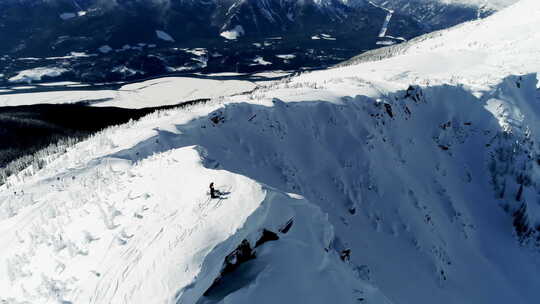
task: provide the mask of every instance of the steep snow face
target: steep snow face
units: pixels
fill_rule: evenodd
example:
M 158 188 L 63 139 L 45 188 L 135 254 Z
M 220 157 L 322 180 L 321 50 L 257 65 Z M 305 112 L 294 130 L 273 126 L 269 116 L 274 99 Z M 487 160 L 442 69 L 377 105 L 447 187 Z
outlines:
M 526 0 L 487 19 L 420 39 L 395 52 L 391 58 L 301 75 L 265 86 L 251 93 L 148 116 L 142 120 L 107 130 L 45 161 L 43 170 L 29 168 L 0 187 L 0 261 L 7 271 L 0 272 L 0 300 L 7 302 L 60 303 L 238 303 L 385 303 L 534 303 L 538 297 L 540 202 L 540 111 L 538 81 L 540 47 L 536 43 L 538 1 Z M 207 191 L 210 181 L 224 194 L 220 199 L 209 200 Z M 506 25 L 524 12 L 535 13 Z
M 471 299 L 481 303 L 534 302 L 539 255 L 521 247 L 514 233 L 512 212 L 520 209 L 524 201 L 529 208 L 530 229 L 535 230 L 540 223 L 538 204 L 540 169 L 536 162 L 540 156 L 538 125 L 539 120 L 535 77 L 531 76 L 521 80 L 520 88 L 516 87 L 517 78 L 506 79 L 496 87 L 489 97 L 479 98 L 460 87 L 446 86 L 407 90 L 383 95 L 376 99 L 360 95 L 337 99 L 335 104 L 315 102 L 285 103 L 275 99 L 272 107 L 248 105 L 232 105 L 216 113 L 225 122 L 213 129 L 186 127 L 187 144 L 196 144 L 205 147 L 210 164 L 260 180 L 277 188 L 299 193 L 328 213 L 336 232 L 335 250 L 340 252 L 347 248 L 352 250 L 351 268 L 364 268 L 364 279 L 374 281 L 389 299 L 418 303 L 446 303 L 465 302 Z M 489 109 L 489 104 L 496 100 L 515 111 L 527 111 L 526 118 L 509 132 L 499 124 L 498 116 Z M 325 83 L 329 87 L 351 87 L 356 80 L 360 87 L 362 80 L 344 79 L 339 83 Z M 516 197 L 520 191 L 519 175 L 528 180 L 519 202 Z M 326 96 L 313 92 L 312 98 L 331 99 Z M 410 282 L 410 273 L 415 273 L 415 282 Z M 514 149 L 515 154 L 509 158 L 508 152 Z M 505 248 L 504 252 L 497 253 L 497 248 Z M 507 188 L 501 196 L 501 185 Z

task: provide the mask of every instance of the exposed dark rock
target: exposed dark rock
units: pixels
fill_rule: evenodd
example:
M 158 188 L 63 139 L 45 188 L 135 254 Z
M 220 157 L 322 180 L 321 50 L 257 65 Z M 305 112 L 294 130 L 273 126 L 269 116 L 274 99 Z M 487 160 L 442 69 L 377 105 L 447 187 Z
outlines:
M 404 98 L 409 98 L 413 100 L 416 103 L 420 102 L 423 95 L 423 93 L 420 87 L 411 85 L 407 88 Z
M 523 184 L 521 184 L 516 195 L 516 201 L 521 201 L 524 187 Z
M 292 217 L 283 227 L 279 229 L 279 232 L 284 234 L 288 233 L 288 232 L 293 225 L 294 220 Z
M 514 220 L 513 221 L 513 225 L 517 235 L 520 241 L 522 242 L 530 236 L 532 232 L 527 215 L 527 205 L 523 202 L 520 207 L 513 215 Z
M 256 248 L 265 243 L 269 241 L 272 241 L 279 240 L 279 238 L 277 234 L 273 232 L 266 229 L 263 229 L 263 232 L 261 236 L 257 241 L 255 245 L 255 249 Z
M 231 253 L 225 258 L 224 269 L 223 267 L 222 274 L 230 273 L 235 270 L 242 263 L 255 258 L 255 253 L 251 247 L 250 243 L 244 239 L 238 247 Z
M 449 121 L 440 125 L 440 128 L 444 130 L 448 129 L 451 125 L 451 121 Z
M 344 261 L 349 261 L 350 259 L 351 250 L 349 249 L 345 249 L 341 251 L 340 256 L 341 260 Z
M 231 273 L 237 269 L 240 265 L 248 261 L 256 258 L 255 253 L 251 247 L 250 243 L 245 238 L 241 243 L 235 250 L 225 257 L 223 267 L 218 277 L 214 281 L 210 287 L 205 291 L 204 296 L 207 296 L 215 288 L 221 283 L 223 277 L 227 274 Z
M 449 147 L 444 145 L 439 145 L 439 149 L 440 148 L 445 151 L 449 150 Z
M 221 112 L 220 112 L 213 114 L 209 119 L 216 125 L 225 121 L 225 117 L 223 116 Z
M 394 117 L 392 110 L 392 108 L 390 104 L 386 103 L 385 102 L 384 106 L 387 114 L 392 118 Z

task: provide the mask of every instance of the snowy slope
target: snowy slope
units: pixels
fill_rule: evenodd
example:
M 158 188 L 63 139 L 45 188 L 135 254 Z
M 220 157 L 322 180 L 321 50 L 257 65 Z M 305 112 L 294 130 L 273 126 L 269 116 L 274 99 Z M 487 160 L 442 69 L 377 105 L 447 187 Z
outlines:
M 283 193 L 228 171 L 208 169 L 201 162 L 200 149 L 184 144 L 174 123 L 189 123 L 194 114 L 209 111 L 216 105 L 182 113 L 167 112 L 149 117 L 145 121 L 105 132 L 78 146 L 57 159 L 49 166 L 21 184 L 15 181 L 2 191 L 2 244 L 6 249 L 0 254 L 7 271 L 1 277 L 2 290 L 11 290 L 2 300 L 7 302 L 25 299 L 34 303 L 170 303 L 176 293 L 183 303 L 194 303 L 218 275 L 223 259 L 246 237 L 254 243 L 260 238 L 261 226 L 276 231 L 285 227 L 289 219 L 295 219 L 288 241 L 278 247 L 280 252 L 261 252 L 260 259 L 266 259 L 276 267 L 278 273 L 290 268 L 290 261 L 283 257 L 293 253 L 299 257 L 311 256 L 311 260 L 305 262 L 309 267 L 290 275 L 303 281 L 322 272 L 336 272 L 331 282 L 323 279 L 319 287 L 327 290 L 328 297 L 313 295 L 321 304 L 336 296 L 330 290 L 340 290 L 345 300 L 354 287 L 369 297 L 384 299 L 371 284 L 359 281 L 354 272 L 342 263 L 336 254 L 330 255 L 320 250 L 312 251 L 298 243 L 306 242 L 321 249 L 333 239 L 331 226 L 320 209 L 308 203 L 301 197 Z M 208 181 L 214 181 L 219 188 L 227 193 L 222 200 L 211 201 L 206 194 Z M 304 297 L 311 285 L 306 285 L 304 290 L 290 297 Z
M 48 160 L 44 170 L 27 169 L 0 188 L 0 262 L 7 271 L 0 272 L 0 299 L 12 303 L 273 303 L 536 303 L 538 296 L 540 261 L 537 229 L 540 225 L 540 110 L 537 74 L 540 70 L 540 46 L 536 44 L 540 2 L 524 0 L 488 18 L 419 39 L 403 48 L 383 49 L 379 56 L 389 58 L 304 74 L 259 88 L 251 93 L 151 115 L 140 121 L 108 129 Z M 208 200 L 207 187 L 212 180 L 225 194 L 222 200 Z
M 539 51 L 536 42 L 540 38 L 540 34 L 534 30 L 540 24 L 537 17 L 540 12 L 540 6 L 529 0 L 523 0 L 518 5 L 514 5 L 487 19 L 466 23 L 449 30 L 445 30 L 425 35 L 401 45 L 378 49 L 359 56 L 350 60 L 346 65 L 365 61 L 378 60 L 374 64 L 367 63 L 363 65 L 367 70 L 364 74 L 385 81 L 391 81 L 395 79 L 403 85 L 411 83 L 423 84 L 428 83 L 459 83 L 482 88 L 497 83 L 506 76 L 536 73 L 540 70 Z M 358 75 L 357 68 L 352 67 L 339 72 L 349 75 Z M 389 57 L 383 61 L 377 59 Z M 377 66 L 376 70 L 371 67 Z M 314 73 L 311 77 L 316 77 Z
M 429 3 L 437 3 L 453 5 L 459 5 L 477 7 L 482 7 L 490 9 L 499 10 L 509 6 L 521 0 L 417 0 L 418 2 Z M 382 0 L 388 4 L 394 2 L 398 2 L 402 0 Z
M 435 0 L 443 3 L 473 6 L 482 7 L 498 10 L 502 9 L 515 3 L 520 0 Z

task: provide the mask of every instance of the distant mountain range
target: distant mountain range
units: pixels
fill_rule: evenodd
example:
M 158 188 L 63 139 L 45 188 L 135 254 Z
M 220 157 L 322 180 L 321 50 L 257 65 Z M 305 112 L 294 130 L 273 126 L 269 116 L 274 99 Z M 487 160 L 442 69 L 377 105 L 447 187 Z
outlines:
M 176 44 L 189 47 L 199 47 L 233 38 L 255 39 L 272 36 L 289 37 L 308 41 L 313 35 L 324 33 L 355 39 L 348 44 L 364 46 L 374 41 L 386 14 L 384 10 L 376 7 L 363 0 L 346 1 L 342 0 L 217 0 L 137 1 L 103 1 L 99 0 L 77 1 L 66 0 L 46 1 L 11 1 L 0 3 L 0 36 L 6 37 L 0 48 L 0 52 L 10 54 L 22 54 L 30 56 L 49 56 L 62 55 L 74 51 L 94 51 L 104 44 L 119 48 L 127 44 L 150 43 L 169 45 Z M 399 31 L 400 35 L 408 37 L 417 35 L 421 29 L 417 22 L 406 16 L 399 16 L 403 25 Z M 219 34 L 238 31 L 234 37 Z M 156 35 L 156 30 L 166 33 L 168 37 Z
M 293 69 L 325 66 L 336 63 L 378 46 L 398 43 L 432 30 L 446 27 L 478 17 L 478 7 L 445 5 L 435 0 L 429 0 L 433 5 L 416 6 L 410 5 L 408 9 L 398 0 L 256 0 L 6 0 L 0 2 L 0 58 L 0 83 L 12 80 L 35 81 L 49 77 L 87 82 L 132 79 L 173 72 L 200 71 L 204 72 L 237 71 L 247 72 L 272 69 Z M 41 77 L 22 78 L 21 72 L 44 67 L 61 68 L 65 73 L 45 74 Z

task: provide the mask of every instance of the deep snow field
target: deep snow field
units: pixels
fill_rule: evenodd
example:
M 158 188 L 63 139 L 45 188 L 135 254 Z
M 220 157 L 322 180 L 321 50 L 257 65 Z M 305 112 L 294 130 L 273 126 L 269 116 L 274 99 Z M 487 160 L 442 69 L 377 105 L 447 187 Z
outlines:
M 380 49 L 381 58 L 301 75 L 247 88 L 251 93 L 235 95 L 225 86 L 206 103 L 153 113 L 137 121 L 108 128 L 58 154 L 47 157 L 43 170 L 31 167 L 10 178 L 0 189 L 0 303 L 180 303 L 185 304 L 314 303 L 538 303 L 540 280 L 540 43 L 540 1 L 523 0 L 491 17 L 432 34 L 400 48 Z M 160 90 L 149 90 L 138 99 L 113 99 L 111 104 L 135 107 L 153 98 L 176 98 L 175 87 L 158 83 Z M 210 181 L 223 193 L 220 199 L 210 199 L 207 191 Z M 132 84 L 135 91 L 153 84 Z M 198 92 L 206 93 L 205 86 L 196 86 Z M 15 94 L 9 103 L 19 103 Z

